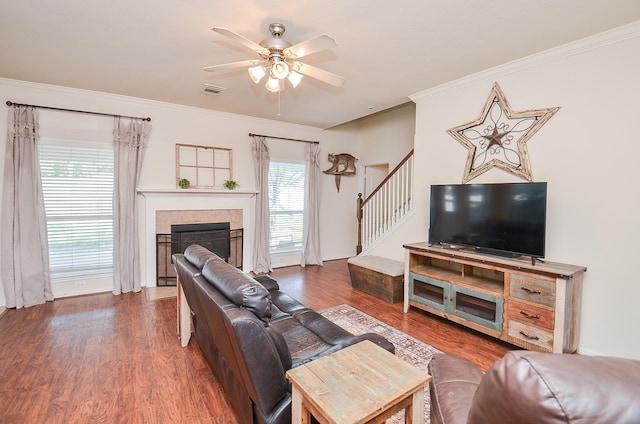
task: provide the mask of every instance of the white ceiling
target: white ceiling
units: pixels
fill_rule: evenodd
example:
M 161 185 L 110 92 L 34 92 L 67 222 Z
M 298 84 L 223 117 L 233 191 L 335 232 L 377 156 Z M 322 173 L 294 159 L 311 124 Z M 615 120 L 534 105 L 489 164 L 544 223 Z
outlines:
M 640 20 L 640 0 L 486 0 L 482 2 L 467 0 L 181 0 L 0 0 L 0 77 L 113 93 L 326 128 L 407 102 L 409 95 L 476 72 L 625 24 Z M 277 117 L 279 96 L 253 83 L 243 69 L 210 74 L 203 71 L 202 67 L 258 57 L 253 52 L 210 30 L 214 26 L 224 26 L 256 42 L 269 37 L 268 25 L 274 22 L 286 24 L 285 39 L 294 44 L 324 33 L 331 35 L 339 43 L 336 48 L 305 57 L 302 61 L 346 77 L 344 87 L 336 88 L 306 77 L 296 90 L 288 86 L 281 98 L 281 115 Z M 220 95 L 203 94 L 204 83 L 226 87 Z

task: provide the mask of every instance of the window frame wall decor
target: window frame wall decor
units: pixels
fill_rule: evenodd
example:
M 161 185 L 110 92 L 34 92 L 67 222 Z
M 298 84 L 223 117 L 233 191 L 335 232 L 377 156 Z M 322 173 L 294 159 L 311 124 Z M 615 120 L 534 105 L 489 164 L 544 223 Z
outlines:
M 187 188 L 210 189 L 222 189 L 226 181 L 233 180 L 233 164 L 232 149 L 228 148 L 200 145 L 176 143 L 176 187 Z M 188 184 L 185 184 L 184 180 L 188 180 Z

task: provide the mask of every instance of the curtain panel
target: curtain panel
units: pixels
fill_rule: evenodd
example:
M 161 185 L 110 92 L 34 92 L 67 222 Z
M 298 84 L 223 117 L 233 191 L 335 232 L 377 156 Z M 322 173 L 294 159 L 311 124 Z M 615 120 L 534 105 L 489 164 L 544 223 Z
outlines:
M 272 271 L 269 248 L 269 237 L 270 219 L 269 204 L 268 177 L 270 157 L 270 153 L 264 137 L 260 136 L 252 136 L 252 149 L 255 173 L 256 189 L 258 193 L 256 197 L 255 220 L 255 235 L 254 248 L 252 253 L 253 273 L 266 273 Z
M 31 107 L 17 106 L 9 109 L 2 210 L 1 265 L 2 280 L 6 298 L 7 307 L 14 308 L 29 307 L 53 300 L 49 270 L 49 256 L 45 212 L 39 164 L 38 145 L 38 113 Z
M 319 145 L 309 143 L 305 149 L 305 158 L 307 170 L 307 186 L 305 190 L 305 203 L 304 208 L 305 214 L 303 238 L 302 266 L 309 265 L 323 265 L 320 244 L 320 238 L 319 217 L 321 190 L 320 149 Z
M 142 166 L 144 154 L 151 129 L 151 125 L 144 121 L 133 120 L 129 123 L 123 122 L 121 118 L 115 118 L 113 134 L 114 158 L 114 279 L 113 295 L 118 295 L 122 293 L 141 291 L 140 257 L 137 220 L 138 210 L 136 190 Z

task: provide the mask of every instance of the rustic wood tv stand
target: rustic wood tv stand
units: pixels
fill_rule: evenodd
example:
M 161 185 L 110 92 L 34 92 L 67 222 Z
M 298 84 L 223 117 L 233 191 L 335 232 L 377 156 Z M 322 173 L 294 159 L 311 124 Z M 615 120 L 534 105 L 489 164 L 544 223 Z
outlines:
M 465 249 L 449 249 L 424 243 L 404 244 L 406 251 L 404 289 L 404 312 L 408 312 L 410 305 L 526 349 L 547 352 L 575 352 L 578 348 L 583 274 L 587 267 L 549 262 L 531 263 L 530 258 L 505 258 L 481 254 Z

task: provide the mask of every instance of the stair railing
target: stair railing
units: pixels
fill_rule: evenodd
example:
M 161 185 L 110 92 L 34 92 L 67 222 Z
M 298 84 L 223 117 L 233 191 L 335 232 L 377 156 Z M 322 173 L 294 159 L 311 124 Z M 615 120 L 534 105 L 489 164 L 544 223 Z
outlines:
M 413 182 L 413 148 L 372 192 L 367 198 L 362 199 L 362 193 L 358 193 L 357 208 L 358 232 L 358 243 L 356 248 L 357 254 L 368 248 L 396 223 L 408 212 L 413 208 L 412 188 Z

